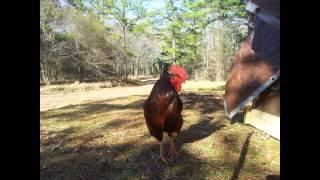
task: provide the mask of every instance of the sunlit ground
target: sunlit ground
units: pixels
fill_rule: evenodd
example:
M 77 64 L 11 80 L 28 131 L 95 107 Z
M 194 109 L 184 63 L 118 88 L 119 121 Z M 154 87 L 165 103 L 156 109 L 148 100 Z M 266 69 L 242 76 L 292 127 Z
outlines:
M 40 171 L 41 179 L 225 179 L 236 178 L 245 180 L 250 179 L 265 179 L 266 175 L 280 173 L 280 142 L 270 137 L 266 139 L 267 135 L 251 127 L 238 123 L 231 124 L 224 116 L 223 103 L 223 93 L 224 83 L 189 81 L 183 86 L 184 90 L 181 94 L 181 98 L 184 103 L 184 109 L 183 114 L 184 124 L 181 132 L 178 136 L 177 143 L 181 156 L 174 162 L 168 165 L 158 161 L 159 147 L 156 140 L 149 135 L 143 116 L 142 104 L 148 95 L 136 95 L 86 103 L 86 104 L 73 105 L 41 112 L 41 124 Z M 167 145 L 165 151 L 169 150 Z

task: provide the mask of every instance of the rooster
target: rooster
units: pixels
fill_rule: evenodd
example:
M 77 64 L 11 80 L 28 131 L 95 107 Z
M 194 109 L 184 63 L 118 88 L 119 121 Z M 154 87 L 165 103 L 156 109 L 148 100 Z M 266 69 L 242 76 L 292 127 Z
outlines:
M 172 65 L 169 70 L 169 64 L 165 64 L 159 80 L 155 84 L 151 91 L 150 95 L 144 103 L 143 109 L 147 127 L 151 135 L 156 138 L 159 142 L 160 148 L 160 159 L 166 163 L 168 163 L 168 159 L 164 157 L 163 152 L 163 146 L 162 142 L 163 138 L 163 133 L 166 132 L 170 138 L 171 145 L 170 148 L 169 155 L 171 159 L 178 156 L 178 153 L 175 146 L 174 141 L 181 129 L 183 124 L 183 119 L 181 115 L 183 105 L 178 93 L 181 91 L 182 84 L 187 78 L 187 73 L 183 68 L 176 65 Z

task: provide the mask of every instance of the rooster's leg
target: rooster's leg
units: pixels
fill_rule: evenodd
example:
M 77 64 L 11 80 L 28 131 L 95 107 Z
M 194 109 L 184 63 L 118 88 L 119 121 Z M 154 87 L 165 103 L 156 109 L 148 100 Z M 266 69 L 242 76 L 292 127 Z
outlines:
M 177 135 L 177 133 L 172 133 L 172 135 L 171 133 L 172 137 L 168 136 L 170 137 L 170 144 L 171 142 L 170 150 L 168 154 L 172 160 L 172 158 L 177 158 L 179 154 L 175 146 L 174 141 L 174 140 Z
M 164 157 L 163 152 L 163 145 L 161 140 L 159 144 L 160 146 L 160 159 L 167 164 L 169 164 L 167 159 Z

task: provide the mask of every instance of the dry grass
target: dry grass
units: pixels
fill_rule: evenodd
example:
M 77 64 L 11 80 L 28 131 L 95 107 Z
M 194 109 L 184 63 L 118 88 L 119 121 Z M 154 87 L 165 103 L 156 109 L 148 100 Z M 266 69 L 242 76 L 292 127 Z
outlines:
M 52 85 L 40 86 L 40 93 L 41 95 L 62 94 L 67 94 L 85 92 L 96 90 L 99 90 L 107 88 L 129 86 L 139 86 L 148 84 L 153 83 L 159 78 L 155 77 L 148 76 L 144 76 L 134 77 L 130 76 L 129 75 L 128 80 L 119 81 L 107 82 L 109 81 L 103 82 L 82 83 L 76 83 L 56 85 Z
M 112 84 L 109 82 L 101 82 L 97 83 L 84 83 L 76 84 L 78 83 L 69 84 L 57 85 L 53 85 L 41 86 L 40 89 L 40 94 L 44 95 L 51 94 L 55 94 L 60 93 L 64 94 L 80 92 L 85 92 L 93 90 L 103 89 L 104 88 L 108 88 L 112 87 Z
M 205 92 L 220 91 L 224 91 L 225 83 L 224 81 L 215 82 L 209 81 L 199 81 L 191 80 L 189 81 L 185 81 L 187 82 L 183 85 L 183 89 L 188 91 L 198 91 Z
M 95 90 L 99 90 L 101 89 L 114 87 L 115 85 L 109 82 L 99 82 L 95 83 L 81 83 L 79 84 L 75 83 L 71 84 L 55 85 L 40 86 L 40 91 L 41 95 L 62 94 L 68 94 L 73 93 L 86 92 Z M 184 90 L 194 90 L 219 91 L 223 91 L 224 86 L 225 82 L 221 81 L 222 82 L 203 81 L 187 80 L 183 86 Z M 121 83 L 123 86 L 132 85 L 145 85 L 150 83 L 154 83 L 157 78 L 140 77 L 137 79 L 132 79 L 126 82 Z
M 147 95 L 130 96 L 65 107 L 41 112 L 41 123 L 40 171 L 41 179 L 229 179 L 234 176 L 240 179 L 263 179 L 269 174 L 280 174 L 280 145 L 278 141 L 271 138 L 262 140 L 265 135 L 251 127 L 236 123 L 231 125 L 224 115 L 222 94 L 211 91 L 217 87 L 210 83 L 188 81 L 184 87 L 185 91 L 181 95 L 185 108 L 183 112 L 184 122 L 183 128 L 177 139 L 177 144 L 181 154 L 180 158 L 170 165 L 166 165 L 157 160 L 159 149 L 155 139 L 150 136 L 144 122 L 142 104 Z M 167 145 L 165 150 L 169 150 Z

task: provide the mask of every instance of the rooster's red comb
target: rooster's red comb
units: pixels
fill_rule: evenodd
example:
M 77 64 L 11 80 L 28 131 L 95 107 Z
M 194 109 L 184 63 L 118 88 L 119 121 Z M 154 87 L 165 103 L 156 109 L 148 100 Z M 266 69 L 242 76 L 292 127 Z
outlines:
M 170 71 L 171 73 L 176 75 L 180 77 L 178 78 L 182 80 L 180 81 L 185 81 L 188 77 L 188 76 L 184 68 L 180 67 L 176 65 L 172 65 L 170 68 Z

